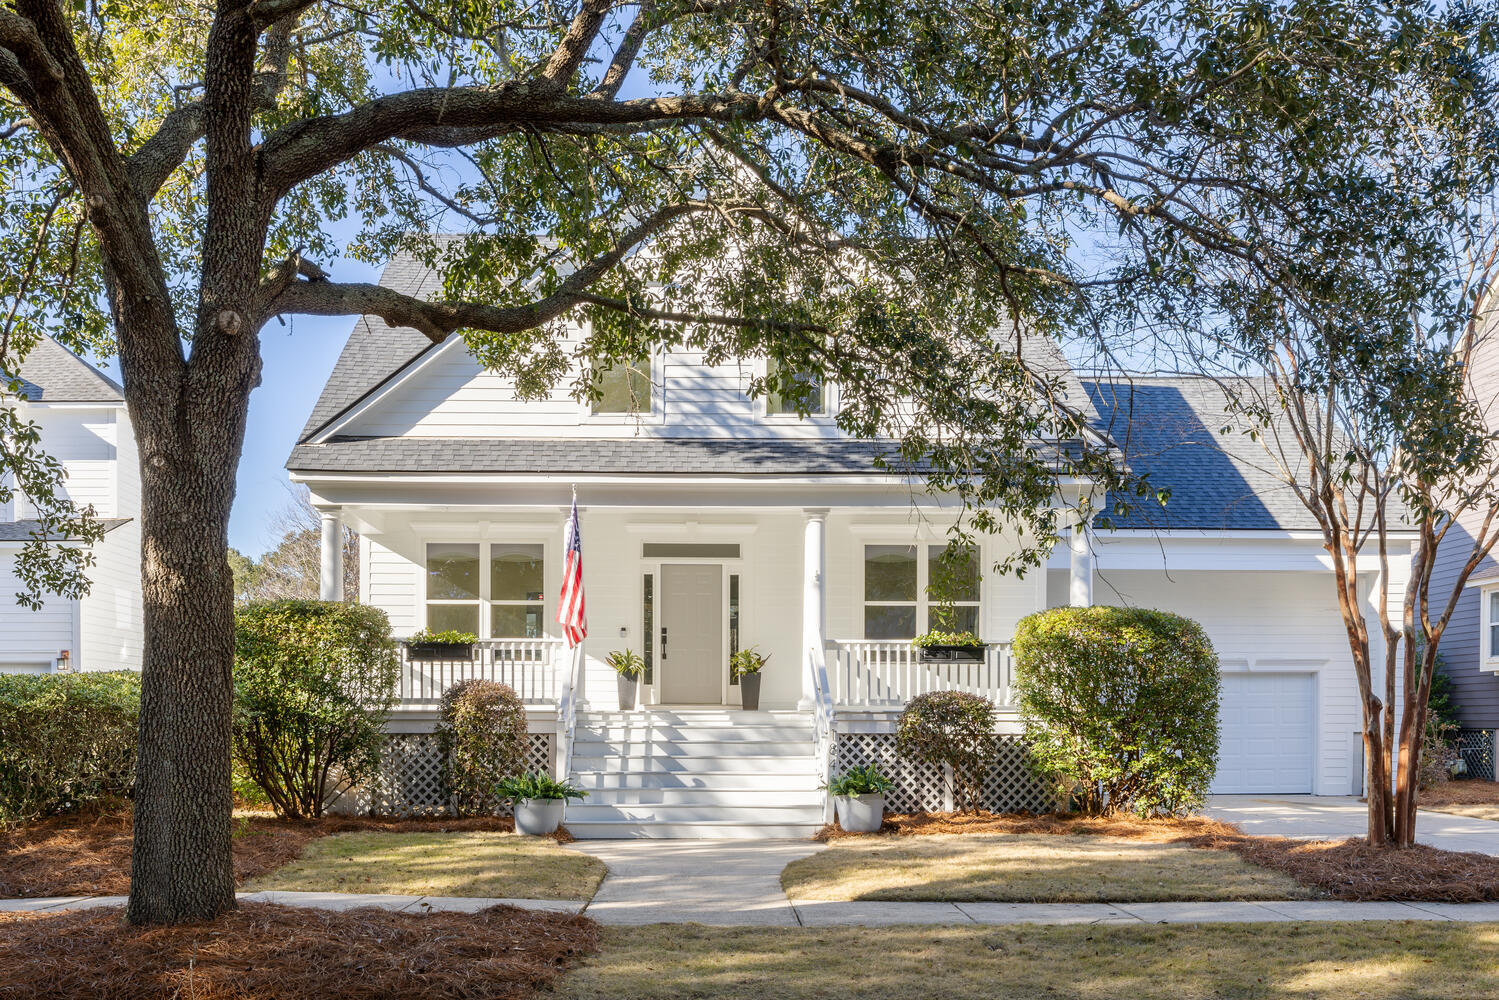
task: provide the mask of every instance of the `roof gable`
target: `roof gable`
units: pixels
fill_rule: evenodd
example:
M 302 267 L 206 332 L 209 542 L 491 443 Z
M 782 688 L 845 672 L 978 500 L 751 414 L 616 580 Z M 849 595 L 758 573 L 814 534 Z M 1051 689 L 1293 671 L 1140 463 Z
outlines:
M 81 402 L 124 403 L 123 388 L 90 364 L 74 354 L 50 336 L 43 335 L 26 356 L 17 373 L 22 383 L 22 393 L 28 401 L 48 403 L 77 403 Z

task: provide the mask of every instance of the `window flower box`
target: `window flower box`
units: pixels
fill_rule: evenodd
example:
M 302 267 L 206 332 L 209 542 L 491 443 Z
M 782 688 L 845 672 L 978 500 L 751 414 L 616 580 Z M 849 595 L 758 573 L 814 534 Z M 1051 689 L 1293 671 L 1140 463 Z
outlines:
M 921 663 L 976 663 L 984 661 L 987 645 L 971 633 L 948 633 L 933 631 L 917 638 L 912 642 L 918 649 Z
M 424 633 L 419 632 L 406 641 L 405 645 L 409 660 L 418 662 L 471 661 L 474 657 L 475 644 L 477 637 L 470 634 L 452 632 Z

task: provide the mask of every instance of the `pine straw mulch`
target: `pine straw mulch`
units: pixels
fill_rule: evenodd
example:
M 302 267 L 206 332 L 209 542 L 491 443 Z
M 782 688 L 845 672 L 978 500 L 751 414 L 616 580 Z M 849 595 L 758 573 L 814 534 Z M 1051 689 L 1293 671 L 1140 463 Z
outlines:
M 1471 902 L 1499 900 L 1499 857 L 1476 853 L 1449 851 L 1423 845 L 1403 849 L 1371 848 L 1362 837 L 1336 841 L 1310 841 L 1244 834 L 1236 825 L 1203 817 L 1140 819 L 1129 815 L 1096 817 L 1059 814 L 975 814 L 918 813 L 887 815 L 879 834 L 852 834 L 834 825 L 827 826 L 813 839 L 832 843 L 845 838 L 963 834 L 1046 834 L 1108 837 L 1190 845 L 1199 848 L 1233 851 L 1252 864 L 1280 872 L 1332 899 L 1347 901 L 1396 901 Z
M 210 923 L 149 927 L 129 927 L 115 907 L 52 914 L 0 915 L 0 1000 L 45 997 L 61 1000 L 169 1000 L 174 997 L 207 1000 L 369 1000 L 403 997 L 431 1000 L 523 1000 L 548 991 L 564 972 L 598 947 L 598 925 L 582 916 L 544 913 L 499 906 L 473 914 L 442 913 L 404 914 L 369 908 L 336 912 L 262 904 L 245 904 Z
M 128 810 L 58 816 L 8 829 L 0 828 L 0 898 L 127 894 L 129 890 L 132 822 Z M 232 848 L 236 883 L 241 884 L 298 859 L 308 842 L 331 834 L 354 831 L 421 832 L 514 831 L 510 818 L 393 818 L 328 816 L 315 820 L 280 819 L 262 815 L 234 819 Z M 552 838 L 563 844 L 573 840 L 563 827 Z

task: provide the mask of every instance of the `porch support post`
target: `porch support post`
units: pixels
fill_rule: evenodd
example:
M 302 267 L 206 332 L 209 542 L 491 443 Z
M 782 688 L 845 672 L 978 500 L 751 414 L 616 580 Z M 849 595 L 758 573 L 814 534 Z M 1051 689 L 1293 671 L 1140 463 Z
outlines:
M 817 704 L 816 682 L 811 655 L 812 649 L 823 650 L 826 642 L 825 608 L 826 528 L 827 508 L 809 508 L 804 510 L 804 579 L 802 649 L 802 695 L 798 703 L 799 710 L 812 710 Z
M 1072 526 L 1069 537 L 1070 559 L 1070 577 L 1069 602 L 1071 606 L 1087 607 L 1093 605 L 1093 582 L 1094 560 L 1090 524 L 1091 516 L 1087 508 L 1083 506 Z
M 324 601 L 342 601 L 344 592 L 343 569 L 343 548 L 342 525 L 339 512 L 337 508 L 321 510 L 320 599 Z

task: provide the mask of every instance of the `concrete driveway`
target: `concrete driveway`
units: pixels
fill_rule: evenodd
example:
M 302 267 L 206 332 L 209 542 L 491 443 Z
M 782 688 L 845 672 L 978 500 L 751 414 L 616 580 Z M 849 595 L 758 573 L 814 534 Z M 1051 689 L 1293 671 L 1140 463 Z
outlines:
M 1291 795 L 1229 795 L 1212 797 L 1204 811 L 1206 815 L 1239 825 L 1246 833 L 1283 836 L 1301 839 L 1341 839 L 1365 834 L 1367 827 L 1367 805 L 1354 797 Z M 1447 850 L 1476 852 L 1499 856 L 1499 823 L 1421 809 L 1417 822 L 1417 841 Z

